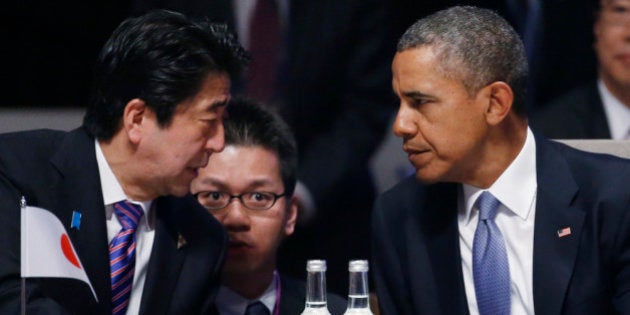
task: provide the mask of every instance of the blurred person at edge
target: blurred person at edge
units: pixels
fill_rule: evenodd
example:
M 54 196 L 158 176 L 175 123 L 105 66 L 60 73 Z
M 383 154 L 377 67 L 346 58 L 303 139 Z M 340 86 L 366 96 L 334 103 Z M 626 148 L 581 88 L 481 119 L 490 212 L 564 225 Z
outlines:
M 592 2 L 598 6 L 593 10 L 596 20 L 593 26 L 593 32 L 595 36 L 594 46 L 598 62 L 598 74 L 597 79 L 580 86 L 552 101 L 539 113 L 533 116 L 531 122 L 532 128 L 550 138 L 559 139 L 599 139 L 630 140 L 630 0 L 602 0 Z

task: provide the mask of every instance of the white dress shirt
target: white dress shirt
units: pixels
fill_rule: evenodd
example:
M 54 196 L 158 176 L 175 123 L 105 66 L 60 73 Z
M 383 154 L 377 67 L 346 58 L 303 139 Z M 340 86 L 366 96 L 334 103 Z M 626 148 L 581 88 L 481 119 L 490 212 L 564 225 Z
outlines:
M 118 219 L 114 214 L 113 204 L 119 201 L 128 200 L 133 203 L 141 206 L 144 213 L 138 225 L 136 232 L 136 259 L 133 283 L 129 304 L 127 310 L 127 314 L 138 314 L 140 309 L 140 305 L 153 243 L 154 239 L 154 211 L 151 211 L 152 201 L 143 202 L 133 201 L 127 197 L 108 164 L 103 154 L 98 141 L 96 141 L 96 155 L 99 171 L 105 209 L 108 242 L 109 244 L 112 240 L 121 229 L 121 225 Z
M 601 79 L 598 82 L 598 87 L 601 97 L 604 110 L 610 131 L 612 140 L 623 140 L 625 139 L 630 140 L 630 138 L 626 138 L 630 135 L 630 106 L 626 106 L 609 91 Z
M 528 127 L 525 144 L 516 158 L 497 180 L 487 190 L 501 202 L 495 218 L 495 222 L 501 230 L 506 247 L 510 272 L 511 314 L 534 314 L 533 287 L 533 245 L 537 181 L 536 170 L 536 150 L 534 136 Z M 475 202 L 484 190 L 468 185 L 464 185 L 458 201 L 458 217 L 459 239 L 465 289 L 469 310 L 471 315 L 479 314 L 477 305 L 472 267 L 472 253 L 474 236 L 478 222 L 479 210 Z
M 223 285 L 220 288 L 216 298 L 216 305 L 219 315 L 243 315 L 245 312 L 248 305 L 257 301 L 262 302 L 273 315 L 276 302 L 276 281 L 278 281 L 278 277 L 274 276 L 274 281 L 271 281 L 265 292 L 258 298 L 251 300 L 243 297 L 234 291 Z

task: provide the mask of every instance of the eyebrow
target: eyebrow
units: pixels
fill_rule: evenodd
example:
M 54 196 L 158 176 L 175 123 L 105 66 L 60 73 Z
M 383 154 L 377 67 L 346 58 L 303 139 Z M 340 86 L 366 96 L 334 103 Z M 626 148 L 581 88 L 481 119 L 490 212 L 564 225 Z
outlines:
M 228 99 L 221 101 L 217 101 L 211 104 L 207 109 L 207 111 L 213 111 L 221 107 L 226 107 L 229 103 L 229 99 Z
M 217 187 L 217 189 L 222 190 L 228 190 L 228 185 L 224 182 L 220 180 L 213 178 L 204 178 L 200 180 L 202 184 L 209 184 Z M 255 180 L 248 184 L 246 188 L 246 190 L 256 189 L 256 188 L 269 184 L 273 184 L 273 181 L 268 179 L 261 179 L 259 180 Z M 206 191 L 208 190 L 203 190 Z
M 420 98 L 427 98 L 431 97 L 430 95 L 422 93 L 418 91 L 411 91 L 407 92 L 404 92 L 401 94 L 407 98 L 419 99 Z

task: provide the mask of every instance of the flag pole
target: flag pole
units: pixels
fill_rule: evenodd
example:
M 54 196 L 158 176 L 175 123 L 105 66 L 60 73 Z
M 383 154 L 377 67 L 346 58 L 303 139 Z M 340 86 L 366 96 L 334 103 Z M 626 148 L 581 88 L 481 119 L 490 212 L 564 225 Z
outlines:
M 21 315 L 25 315 L 26 313 L 26 278 L 21 275 Z M 21 220 L 24 220 L 23 215 L 24 217 L 24 213 L 26 206 L 26 201 L 24 196 L 22 196 L 20 201 L 21 215 Z M 21 228 L 24 228 L 23 224 Z

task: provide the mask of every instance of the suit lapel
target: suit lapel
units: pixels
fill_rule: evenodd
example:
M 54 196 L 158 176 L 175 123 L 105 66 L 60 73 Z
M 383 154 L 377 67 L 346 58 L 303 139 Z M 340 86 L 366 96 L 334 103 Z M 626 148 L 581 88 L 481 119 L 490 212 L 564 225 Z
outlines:
M 186 210 L 178 208 L 176 203 L 170 202 L 171 197 L 159 197 L 155 202 L 156 219 L 155 224 L 155 238 L 143 292 L 140 314 L 154 314 L 167 312 L 171 301 L 172 295 L 180 275 L 182 266 L 187 250 L 187 245 L 184 241 L 186 237 L 181 235 L 176 224 L 176 218 L 173 214 L 182 213 Z
M 440 307 L 443 314 L 466 314 L 468 310 L 464 286 L 459 244 L 459 238 L 457 218 L 458 185 L 449 183 L 428 186 L 426 193 L 431 197 L 422 214 L 419 222 L 424 232 L 432 270 Z
M 83 266 L 103 308 L 111 309 L 110 302 L 111 300 L 107 236 L 105 220 L 105 214 L 93 139 L 81 128 L 67 134 L 56 153 L 51 157 L 51 162 L 56 168 L 60 175 L 57 181 L 52 185 L 51 190 L 58 200 L 51 202 L 55 205 L 53 210 L 66 228 Z M 81 212 L 80 228 L 71 228 L 70 225 L 73 211 Z
M 534 307 L 536 313 L 560 314 L 575 261 L 584 218 L 584 213 L 571 205 L 578 191 L 578 187 L 572 178 L 569 168 L 565 161 L 546 139 L 536 138 L 537 146 L 537 171 L 538 181 L 534 240 L 533 283 Z M 570 234 L 565 236 L 559 236 L 558 231 L 570 227 Z

